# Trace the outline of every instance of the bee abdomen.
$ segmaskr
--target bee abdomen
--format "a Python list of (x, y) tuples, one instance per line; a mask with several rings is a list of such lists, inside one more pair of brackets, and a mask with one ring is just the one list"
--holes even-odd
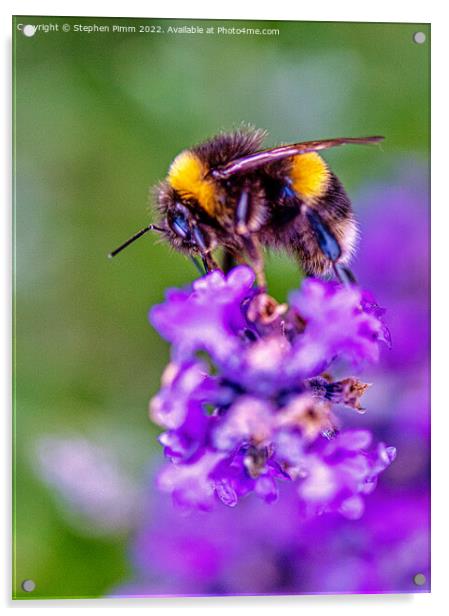
[(341, 250), (341, 255), (340, 260), (345, 263), (350, 259), (355, 249), (358, 237), (358, 230), (350, 199), (341, 183), (335, 174), (331, 173), (330, 180), (327, 192), (314, 205), (314, 209), (333, 234), (339, 243)]
[[(311, 206), (318, 215), (328, 231), (335, 239), (340, 249), (340, 253), (336, 261), (346, 264), (350, 261), (356, 247), (358, 236), (358, 230), (350, 200), (340, 181), (334, 174), (330, 173), (328, 187), (326, 193)], [(319, 245), (317, 236), (310, 224), (304, 226), (301, 234), (300, 249), (300, 259), (307, 274), (312, 275), (325, 275), (331, 271), (333, 263), (323, 252)]]
[[(262, 239), (264, 244), (274, 247), (280, 247), (284, 246), (299, 260), (306, 275), (320, 276), (329, 274), (332, 270), (333, 260), (348, 264), (354, 251), (358, 234), (356, 223), (349, 198), (337, 177), (329, 171), (327, 189), (325, 193), (318, 198), (310, 200), (289, 197), (280, 204), (273, 206), (270, 222), (265, 228)], [(320, 243), (320, 224), (333, 242), (333, 248), (331, 255)], [(314, 218), (319, 222), (313, 225)], [(310, 216), (314, 212), (316, 216)]]

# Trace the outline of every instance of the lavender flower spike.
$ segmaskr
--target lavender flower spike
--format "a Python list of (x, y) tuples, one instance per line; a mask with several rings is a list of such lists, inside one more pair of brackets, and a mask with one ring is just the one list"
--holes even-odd
[(366, 430), (342, 430), (334, 409), (335, 404), (362, 411), (360, 399), (368, 385), (351, 376), (334, 381), (329, 371), (336, 360), (351, 369), (360, 370), (364, 363), (378, 360), (380, 343), (388, 339), (388, 333), (382, 319), (383, 311), (356, 286), (347, 288), (332, 282), (310, 279), (303, 282), (301, 289), (290, 294), (289, 306), (281, 306), (254, 287), (254, 274), (248, 266), (237, 266), (228, 275), (215, 271), (194, 282), (191, 290), (170, 290), (165, 302), (153, 308), (150, 314), (150, 322), (172, 345), (172, 360), (164, 374), (161, 390), (150, 403), (151, 418), (166, 430), (159, 438), (169, 463), (159, 474), (158, 487), (169, 493), (180, 507), (210, 509), (218, 502), (234, 507), (245, 494), (253, 492), (268, 503), (277, 500), (280, 482), (293, 482), (304, 512), (315, 514), (334, 510), (351, 519), (361, 517), (364, 507), (364, 497), (375, 488), (377, 478), (395, 458), (395, 449), (380, 443), (372, 446), (372, 434)]

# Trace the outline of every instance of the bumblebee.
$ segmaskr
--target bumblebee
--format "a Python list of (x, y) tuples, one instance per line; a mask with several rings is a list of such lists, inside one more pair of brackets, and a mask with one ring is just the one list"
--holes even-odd
[(206, 272), (219, 267), (213, 255), (215, 250), (221, 247), (232, 262), (249, 261), (256, 273), (259, 286), (265, 288), (265, 282), (262, 248), (285, 249), (298, 261), (306, 275), (325, 276), (333, 272), (343, 282), (349, 283), (354, 280), (347, 266), (354, 250), (357, 238), (357, 226), (349, 198), (339, 180), (317, 152), (344, 144), (367, 144), (380, 142), (384, 137), (341, 138), (302, 142), (262, 150), (262, 144), (267, 132), (249, 127), (245, 127), (230, 133), (221, 133), (207, 141), (180, 153), (170, 165), (166, 179), (155, 188), (155, 198), (160, 222), (146, 226), (109, 255), (114, 256), (135, 240), (151, 230), (161, 233), (175, 249), (190, 256), (198, 266), (197, 256), (201, 259)]

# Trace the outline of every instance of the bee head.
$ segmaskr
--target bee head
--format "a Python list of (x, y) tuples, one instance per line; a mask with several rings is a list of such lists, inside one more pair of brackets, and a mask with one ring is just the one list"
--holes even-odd
[(161, 217), (161, 225), (164, 229), (167, 238), (174, 248), (188, 254), (195, 254), (204, 255), (210, 252), (215, 244), (212, 231), (206, 223), (200, 219), (201, 210), (194, 199), (185, 200), (168, 183), (164, 182), (158, 187), (156, 196), (157, 204)]

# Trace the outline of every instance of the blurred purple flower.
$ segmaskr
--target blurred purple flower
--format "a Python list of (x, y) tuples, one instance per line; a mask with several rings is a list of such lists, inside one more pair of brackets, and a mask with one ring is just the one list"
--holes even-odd
[[(429, 505), (426, 495), (418, 491), (397, 493), (381, 490), (375, 493), (363, 518), (355, 521), (336, 514), (308, 517), (304, 515), (293, 484), (282, 484), (282, 497), (269, 508), (252, 494), (240, 504), (238, 511), (223, 507), (209, 513), (194, 510), (186, 513), (174, 508), (163, 496), (151, 493), (143, 523), (133, 542), (130, 555), (133, 566), (133, 580), (115, 590), (114, 594), (142, 596), (155, 595), (261, 594), (324, 593), (427, 592), (429, 588), (429, 546), (428, 527)], [(426, 585), (419, 587), (412, 581), (417, 572), (426, 575)]]
[[(370, 288), (380, 302), (388, 307), (388, 324), (392, 340), (391, 351), (381, 354), (379, 363), (367, 367), (366, 379), (377, 384), (366, 393), (365, 403), (370, 408), (370, 426), (378, 438), (393, 439), (401, 454), (385, 480), (397, 486), (413, 485), (420, 489), (429, 484), (430, 436), (430, 395), (429, 377), (430, 319), (429, 215), (428, 170), (415, 161), (403, 168), (394, 181), (365, 188), (357, 200), (363, 237), (354, 267), (359, 279)], [(352, 423), (352, 417), (347, 417), (348, 423)]]
[(380, 309), (357, 287), (346, 288), (336, 283), (311, 279), (304, 281), (300, 290), (292, 293), (288, 306), (281, 306), (254, 287), (254, 273), (246, 266), (238, 266), (226, 276), (217, 270), (193, 283), (193, 290), (168, 292), (166, 302), (151, 309), (150, 319), (155, 328), (172, 344), (173, 360), (164, 372), (161, 391), (152, 399), (150, 407), (152, 419), (167, 430), (159, 438), (170, 464), (158, 475), (158, 488), (171, 494), (177, 505), (211, 510), (217, 500), (233, 508), (245, 494), (254, 492), (268, 503), (277, 500), (280, 481), (293, 481), (297, 486), (297, 497), (309, 512), (337, 511), (350, 518), (359, 518), (364, 511), (363, 496), (373, 490), (378, 476), (395, 458), (395, 449), (382, 444), (372, 447), (369, 431), (338, 432), (338, 424), (331, 407), (337, 402), (360, 411), (359, 399), (367, 386), (353, 377), (336, 382), (322, 373), (337, 359), (358, 370), (364, 362), (378, 360), (380, 343), (386, 337)]
[(52, 436), (48, 435), (38, 440), (33, 466), (40, 477), (54, 492), (57, 502), (62, 508), (64, 514), (73, 525), (83, 533), (99, 535), (128, 531), (136, 521), (140, 496), (140, 491), (133, 479), (121, 468), (119, 463), (107, 448), (78, 435)]

